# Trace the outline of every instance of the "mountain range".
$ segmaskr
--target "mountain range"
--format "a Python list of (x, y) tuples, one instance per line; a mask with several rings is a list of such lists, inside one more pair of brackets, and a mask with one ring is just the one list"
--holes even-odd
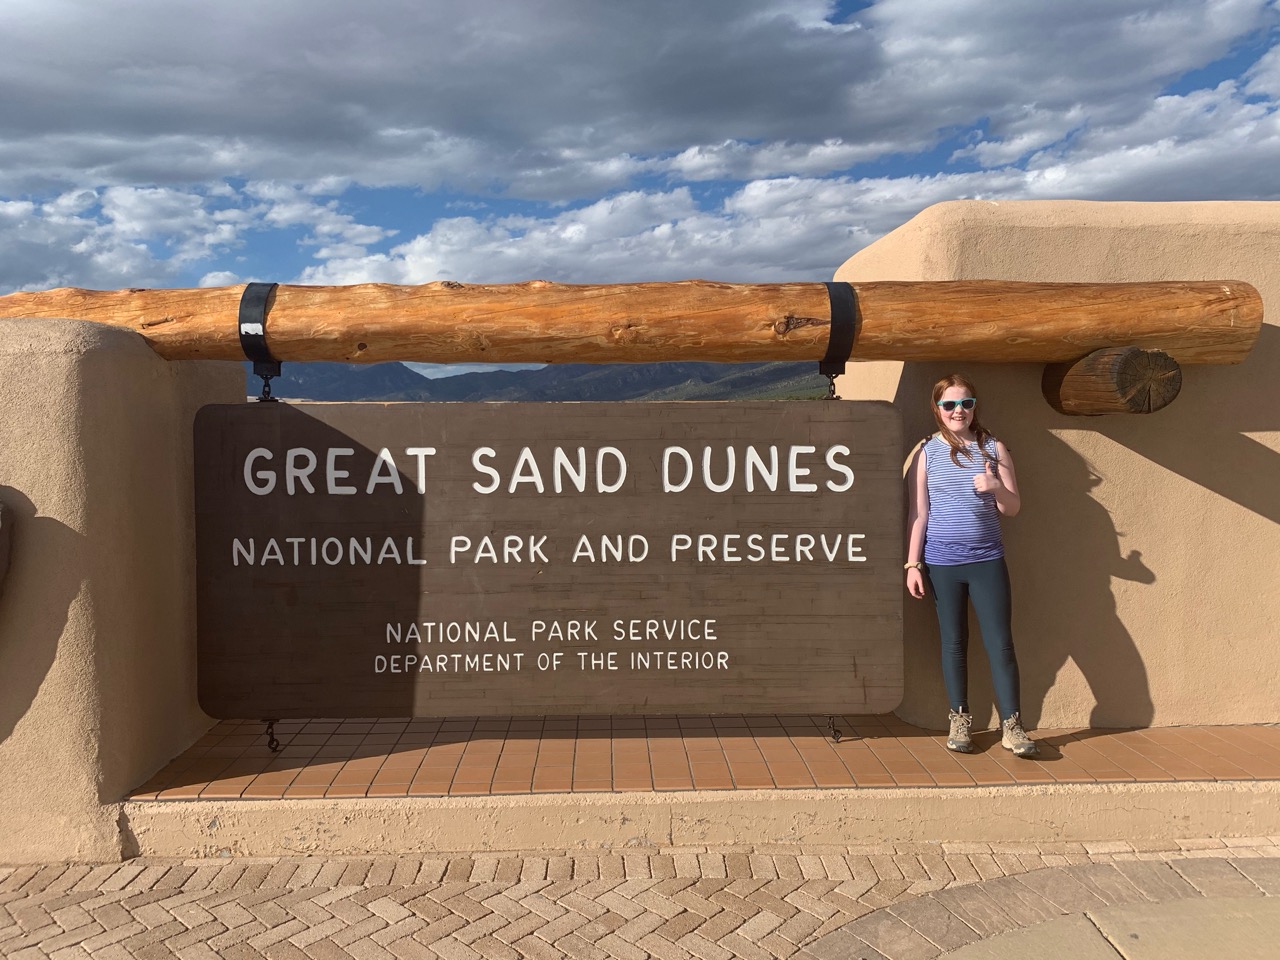
[[(352, 401), (536, 401), (815, 399), (827, 396), (828, 382), (819, 375), (816, 361), (732, 364), (688, 362), (641, 364), (556, 364), (533, 370), (475, 372), (428, 380), (399, 362), (364, 365), (333, 363), (284, 363), (281, 376), (271, 381), (272, 395), (287, 400)], [(246, 366), (247, 395), (258, 396), (263, 384)]]

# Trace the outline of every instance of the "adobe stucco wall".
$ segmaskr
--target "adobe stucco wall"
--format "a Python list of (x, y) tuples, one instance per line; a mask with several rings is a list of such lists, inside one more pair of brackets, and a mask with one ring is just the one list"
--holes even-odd
[(0, 862), (112, 859), (131, 853), (117, 826), (121, 796), (190, 744), (211, 723), (195, 706), (194, 601), (191, 420), (203, 403), (243, 401), (243, 379), (238, 365), (165, 362), (132, 332), (76, 321), (0, 320), (0, 497), (14, 516), (11, 566), (0, 588)]
[[(1014, 587), (1014, 629), (1022, 676), (1024, 718), (1038, 728), (1280, 721), (1280, 203), (1139, 203), (962, 201), (933, 206), (841, 265), (834, 278), (847, 281), (980, 279), (1109, 282), (1172, 279), (1236, 279), (1251, 282), (1263, 296), (1267, 320), (1253, 353), (1239, 366), (1184, 366), (1182, 395), (1163, 411), (1147, 416), (1076, 418), (1057, 415), (1041, 397), (1041, 365), (867, 363), (854, 365), (839, 385), (845, 398), (895, 400), (903, 412), (906, 437), (916, 441), (934, 430), (929, 404), (931, 384), (954, 368), (976, 381), (983, 422), (1009, 444), (1023, 492), (1024, 510), (1004, 527)], [(947, 705), (937, 661), (936, 623), (930, 602), (907, 599), (905, 615), (906, 694), (898, 715), (925, 726), (944, 727)], [(971, 644), (971, 707), (981, 719), (992, 709), (987, 663), (975, 630)]]
[[(983, 416), (1013, 450), (1025, 498), (1024, 512), (1006, 525), (1027, 721), (1041, 727), (1280, 721), (1280, 203), (1137, 204), (964, 202), (935, 206), (842, 265), (836, 279), (1015, 279), (1038, 280), (1243, 279), (1260, 288), (1270, 318), (1252, 355), (1239, 367), (1185, 367), (1183, 394), (1168, 409), (1148, 417), (1072, 418), (1056, 415), (1041, 398), (1039, 365), (963, 365), (980, 386)], [(14, 515), (12, 565), (0, 588), (0, 862), (114, 859), (134, 853), (278, 852), (302, 807), (121, 804), (123, 795), (192, 742), (209, 725), (195, 699), (191, 420), (201, 404), (244, 400), (239, 365), (164, 362), (133, 333), (82, 322), (3, 320), (0, 331), (0, 498)], [(1195, 830), (1274, 820), (1273, 784), (1152, 803), (1100, 788), (1094, 807), (1071, 799), (1061, 816), (1046, 805), (1043, 830), (1059, 830), (1064, 817), (1132, 832), (1141, 826), (1106, 811), (1141, 810), (1161, 824), (1183, 808), (1205, 818)], [(931, 431), (928, 388), (950, 365), (856, 364), (839, 386), (844, 397), (894, 400), (902, 410), (909, 439)], [(906, 696), (898, 712), (910, 721), (941, 727), (946, 708), (937, 661), (936, 627), (928, 604), (906, 600)], [(385, 826), (399, 807), (306, 807), (332, 849), (399, 849), (422, 835)], [(850, 794), (833, 830), (848, 837), (878, 829), (879, 809)], [(939, 793), (910, 814), (922, 824), (953, 823), (956, 798)], [(983, 656), (975, 639), (971, 702), (978, 712), (990, 711), (991, 696)], [(599, 834), (586, 830), (579, 842), (617, 842), (608, 810)], [(525, 830), (533, 815), (520, 808), (506, 824)], [(989, 814), (994, 797), (975, 793), (964, 797)], [(429, 809), (403, 804), (410, 826)], [(787, 806), (781, 825), (809, 815)]]

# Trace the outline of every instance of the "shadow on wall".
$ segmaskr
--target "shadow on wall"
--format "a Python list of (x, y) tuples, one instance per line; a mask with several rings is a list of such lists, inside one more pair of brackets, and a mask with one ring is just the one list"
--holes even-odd
[[(1058, 438), (1047, 433), (1035, 447), (1035, 455), (1018, 458), (1017, 449), (1011, 450), (1023, 488), (1034, 492), (1034, 508), (1022, 512), (1005, 529), (1014, 596), (1014, 634), (1021, 676), (1024, 717), (1037, 725), (1043, 701), (1066, 661), (1073, 661), (1088, 684), (1095, 703), (1088, 719), (1090, 728), (1149, 725), (1155, 715), (1146, 670), (1132, 637), (1118, 616), (1111, 579), (1153, 584), (1157, 576), (1143, 563), (1141, 551), (1121, 547), (1122, 531), (1117, 531), (1108, 511), (1090, 493), (1105, 482), (1083, 457)], [(1018, 602), (1019, 592), (1039, 599), (1034, 605)], [(1041, 559), (1033, 562), (1019, 560), (1034, 553)]]
[(7, 740), (32, 705), (56, 657), (71, 604), (82, 586), (83, 536), (52, 517), (39, 516), (37, 506), (24, 494), (11, 486), (0, 486), (0, 499), (6, 506), (6, 522), (12, 526), (10, 564), (0, 601), (0, 744)]
[[(346, 450), (343, 465), (357, 484), (375, 473), (377, 449), (306, 410), (282, 402), (204, 407), (196, 419), (196, 509), (200, 527), (198, 543), (198, 684), (201, 709), (216, 719), (404, 717), (431, 713), (410, 673), (372, 675), (369, 628), (379, 618), (397, 623), (423, 620), (419, 567), (403, 563), (343, 562), (345, 544), (367, 540), (378, 549), (389, 531), (422, 531), (425, 500), (419, 496), (400, 496), (383, 484), (353, 508), (348, 498), (327, 493), (321, 480), (312, 494), (286, 495), (285, 450), (308, 449), (324, 465), (328, 450)], [(269, 496), (253, 494), (245, 484), (245, 454), (258, 445), (272, 451), (272, 459), (257, 462), (279, 476)], [(330, 539), (340, 547), (338, 563), (308, 560), (301, 538)], [(348, 423), (358, 416), (363, 427), (377, 424), (382, 405), (368, 404), (344, 417)], [(232, 540), (250, 541), (256, 543), (252, 561), (233, 565)], [(412, 492), (416, 478), (400, 475), (400, 487)], [(268, 551), (269, 540), (280, 548), (274, 555)]]
[[(1165, 410), (1153, 415), (1160, 418), (1162, 430), (1150, 430), (1145, 417), (1095, 417), (1088, 427), (1155, 463), (1280, 525), (1280, 454), (1250, 437), (1248, 433), (1280, 433), (1280, 328), (1264, 324), (1254, 349), (1239, 366), (1183, 366), (1184, 385), (1178, 398)], [(1178, 429), (1165, 428), (1168, 419), (1177, 419)]]

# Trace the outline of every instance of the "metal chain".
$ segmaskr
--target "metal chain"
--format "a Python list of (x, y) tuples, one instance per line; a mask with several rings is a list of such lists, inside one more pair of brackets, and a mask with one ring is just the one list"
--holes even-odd
[[(836, 725), (836, 719), (834, 715), (827, 715), (828, 729), (830, 738), (834, 742), (840, 742), (843, 736), (842, 732)], [(825, 374), (829, 381), (829, 390), (827, 399), (836, 400), (841, 399), (837, 392), (836, 381), (838, 374)]]
[(266, 734), (269, 750), (274, 753), (278, 752), (282, 749), (279, 741), (276, 737), (274, 731), (275, 720), (265, 720), (266, 728)]
[(277, 398), (272, 396), (270, 381), (272, 377), (268, 375), (260, 375), (263, 382), (262, 394), (258, 399), (259, 402), (277, 402)]

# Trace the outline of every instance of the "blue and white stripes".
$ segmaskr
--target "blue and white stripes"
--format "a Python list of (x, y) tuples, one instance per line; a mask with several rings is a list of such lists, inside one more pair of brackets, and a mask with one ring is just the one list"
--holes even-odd
[[(961, 465), (957, 467), (951, 458), (951, 446), (938, 435), (933, 435), (923, 448), (929, 503), (924, 552), (925, 564), (950, 565), (987, 561), (1004, 556), (999, 515), (994, 493), (979, 494), (974, 487), (974, 478), (985, 471), (987, 462), (973, 442), (968, 445), (966, 453), (957, 454)], [(997, 459), (996, 441), (989, 437), (983, 448), (992, 461)]]

